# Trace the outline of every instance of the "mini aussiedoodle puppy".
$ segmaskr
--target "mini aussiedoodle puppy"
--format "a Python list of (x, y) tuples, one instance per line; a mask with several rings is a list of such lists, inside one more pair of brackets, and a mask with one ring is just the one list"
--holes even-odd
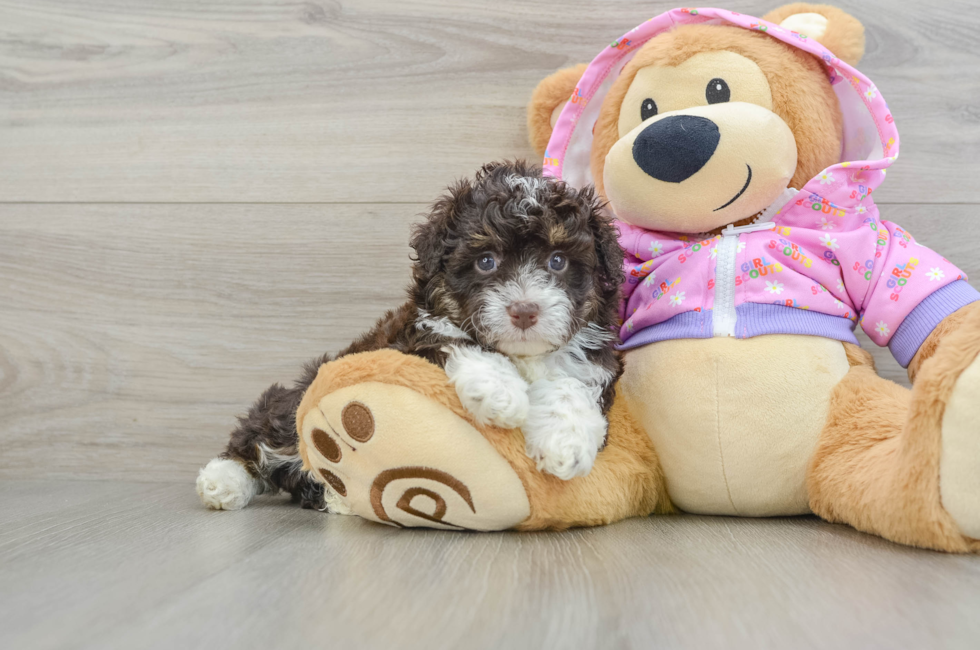
[[(621, 373), (621, 358), (614, 348), (623, 255), (616, 232), (590, 187), (580, 191), (540, 175), (540, 170), (519, 162), (486, 165), (471, 181), (460, 181), (435, 203), (426, 221), (415, 227), (411, 243), (416, 253), (408, 302), (384, 315), (372, 329), (337, 356), (389, 348), (424, 358), (443, 367), (464, 406), (481, 422), (524, 431), (527, 452), (541, 470), (567, 480), (589, 472), (608, 431), (605, 415), (613, 399), (613, 385)], [(226, 451), (200, 471), (196, 487), (204, 504), (215, 509), (241, 509), (256, 493), (286, 491), (306, 507), (324, 509), (323, 486), (302, 469), (294, 415), (304, 392), (330, 354), (312, 361), (293, 389), (274, 384), (257, 401), (232, 435)]]

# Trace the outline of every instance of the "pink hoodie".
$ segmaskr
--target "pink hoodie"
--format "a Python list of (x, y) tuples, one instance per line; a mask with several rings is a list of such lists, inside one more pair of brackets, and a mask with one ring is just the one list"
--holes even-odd
[(589, 166), (593, 127), (605, 94), (634, 53), (649, 39), (679, 24), (714, 23), (759, 30), (822, 59), (845, 116), (842, 160), (811, 179), (799, 193), (789, 188), (754, 225), (727, 230), (721, 235), (699, 241), (693, 236), (650, 231), (620, 222), (621, 243), (627, 253), (621, 335), (624, 350), (668, 339), (731, 336), (742, 338), (778, 333), (813, 335), (857, 343), (853, 330), (859, 324), (877, 345), (888, 345), (898, 361), (906, 367), (924, 340), (947, 315), (980, 298), (961, 271), (894, 223), (881, 220), (871, 196), (900, 152), (898, 134), (885, 102), (872, 82), (814, 41), (766, 21), (720, 9), (675, 9), (643, 23), (602, 51), (589, 66), (557, 122), (544, 159), (545, 173), (580, 187), (592, 181)]

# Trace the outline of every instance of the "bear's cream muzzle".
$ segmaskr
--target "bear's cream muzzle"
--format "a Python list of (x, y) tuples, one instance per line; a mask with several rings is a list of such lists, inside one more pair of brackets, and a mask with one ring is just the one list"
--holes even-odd
[(729, 102), (663, 113), (645, 121), (621, 138), (606, 155), (603, 178), (606, 196), (618, 218), (628, 223), (652, 230), (687, 233), (707, 232), (756, 214), (771, 204), (787, 186), (796, 169), (798, 149), (790, 127), (775, 113), (758, 105), (742, 102)]

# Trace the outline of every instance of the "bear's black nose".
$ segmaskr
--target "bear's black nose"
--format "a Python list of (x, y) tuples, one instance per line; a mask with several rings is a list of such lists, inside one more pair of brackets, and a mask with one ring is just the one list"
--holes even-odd
[(632, 150), (634, 161), (647, 175), (664, 182), (680, 183), (697, 173), (711, 158), (717, 147), (720, 137), (718, 126), (711, 120), (703, 117), (690, 115), (676, 115), (661, 119), (645, 128), (635, 139)]

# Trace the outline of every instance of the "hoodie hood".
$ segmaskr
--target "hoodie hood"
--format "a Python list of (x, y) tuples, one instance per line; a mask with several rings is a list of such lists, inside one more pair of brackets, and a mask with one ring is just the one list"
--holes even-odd
[[(631, 30), (602, 50), (589, 65), (559, 117), (549, 142), (543, 163), (544, 174), (561, 179), (578, 188), (593, 182), (590, 166), (593, 129), (606, 96), (626, 65), (647, 41), (680, 25), (701, 24), (728, 25), (761, 32), (823, 60), (831, 84), (840, 102), (844, 127), (841, 161), (825, 170), (806, 183), (801, 192), (817, 194), (842, 209), (856, 205), (859, 197), (866, 197), (880, 184), (885, 175), (884, 171), (898, 157), (899, 143), (898, 134), (886, 103), (870, 80), (811, 38), (761, 19), (721, 9), (707, 8), (694, 9), (678, 8), (651, 19)], [(787, 217), (786, 210), (780, 216)]]

